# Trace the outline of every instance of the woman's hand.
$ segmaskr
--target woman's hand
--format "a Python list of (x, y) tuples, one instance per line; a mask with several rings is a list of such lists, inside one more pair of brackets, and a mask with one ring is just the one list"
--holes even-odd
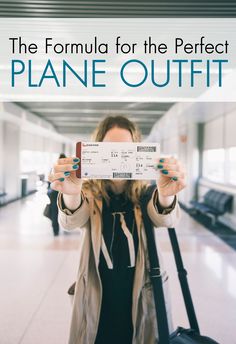
[(158, 178), (157, 182), (159, 198), (160, 204), (166, 207), (172, 203), (175, 195), (183, 189), (185, 188), (186, 184), (186, 174), (184, 169), (181, 163), (176, 159), (171, 157), (169, 158), (163, 158), (158, 161), (157, 168), (160, 172), (159, 178)]
[(51, 183), (51, 188), (57, 191), (59, 191), (66, 195), (77, 195), (81, 193), (82, 181), (82, 180), (77, 178), (76, 175), (76, 171), (79, 167), (79, 161), (81, 161), (77, 158), (61, 158), (63, 159), (58, 159), (57, 163), (54, 165), (52, 171), (48, 177), (48, 179)]

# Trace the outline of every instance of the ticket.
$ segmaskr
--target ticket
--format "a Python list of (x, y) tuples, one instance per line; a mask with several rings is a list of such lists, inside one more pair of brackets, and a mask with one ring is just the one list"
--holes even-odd
[(149, 143), (143, 142), (139, 143), (129, 142), (78, 142), (76, 145), (76, 155), (80, 160), (79, 168), (76, 172), (77, 177), (83, 179), (119, 179), (142, 180), (154, 180), (158, 176), (155, 168), (160, 155), (160, 145), (157, 143)]

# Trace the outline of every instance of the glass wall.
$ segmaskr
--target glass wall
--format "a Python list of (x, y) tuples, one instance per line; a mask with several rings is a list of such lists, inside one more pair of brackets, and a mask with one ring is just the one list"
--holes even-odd
[(205, 150), (203, 153), (203, 177), (211, 181), (216, 182), (223, 184), (236, 186), (236, 147), (232, 147), (227, 149), (215, 149)]
[(233, 112), (220, 116), (204, 124), (204, 135), (203, 139), (204, 143), (203, 148), (203, 168), (202, 173), (204, 178), (214, 182), (230, 186), (236, 186), (236, 137), (235, 133), (236, 119), (236, 112)]
[(44, 174), (46, 178), (49, 173), (51, 168), (53, 164), (58, 158), (60, 153), (43, 152), (39, 151), (23, 150), (20, 153), (20, 169), (21, 173), (37, 172), (37, 175), (42, 175)]

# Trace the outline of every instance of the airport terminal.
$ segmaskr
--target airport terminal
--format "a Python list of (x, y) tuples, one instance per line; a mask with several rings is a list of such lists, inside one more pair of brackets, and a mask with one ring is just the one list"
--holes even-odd
[[(160, 142), (162, 155), (177, 155), (186, 166), (188, 179), (187, 186), (178, 197), (182, 208), (182, 218), (176, 229), (180, 243), (198, 318), (203, 332), (210, 334), (222, 343), (234, 343), (235, 303), (236, 263), (235, 259), (236, 237), (235, 179), (236, 173), (236, 144), (234, 130), (236, 123), (236, 104), (202, 103), (191, 104), (179, 103), (75, 103), (21, 102), (21, 103), (1, 103), (1, 160), (5, 163), (1, 163), (1, 269), (2, 273), (1, 294), (1, 327), (3, 343), (65, 343), (68, 334), (71, 305), (67, 290), (75, 278), (78, 256), (79, 232), (65, 232), (62, 227), (55, 237), (51, 221), (43, 215), (45, 207), (50, 201), (47, 195), (47, 178), (53, 164), (62, 152), (67, 156), (75, 156), (75, 141), (88, 141), (92, 132), (101, 118), (116, 114), (125, 115), (138, 124), (142, 132), (144, 142)], [(169, 269), (174, 321), (185, 325), (187, 321), (178, 284), (173, 258), (167, 233), (163, 227), (158, 234), (163, 254)]]
[[(73, 300), (67, 291), (75, 281), (80, 257), (80, 246), (83, 239), (80, 228), (68, 231), (57, 220), (57, 193), (52, 196), (48, 177), (58, 158), (76, 157), (76, 143), (92, 141), (91, 136), (100, 121), (108, 116), (123, 116), (136, 123), (141, 132), (143, 143), (160, 143), (161, 158), (175, 157), (179, 159), (185, 168), (187, 177), (186, 187), (178, 194), (181, 216), (176, 226), (176, 231), (198, 322), (202, 334), (209, 336), (221, 344), (235, 344), (236, 301), (236, 102), (153, 101), (145, 102), (121, 100), (118, 101), (65, 101), (16, 101), (0, 102), (0, 269), (1, 273), (0, 294), (0, 344), (63, 344), (68, 342)], [(106, 17), (152, 16), (169, 17), (179, 16), (188, 17), (236, 16), (236, 6), (234, 2), (207, 2), (185, 1), (178, 5), (168, 2), (150, 1), (148, 7), (143, 1), (129, 1), (121, 3), (109, 1), (105, 3), (70, 1), (70, 7), (61, 1), (23, 1), (18, 4), (11, 0), (7, 2), (0, 2), (0, 17), (55, 17), (101, 17), (104, 12)], [(188, 328), (189, 324), (182, 296), (167, 227), (159, 227), (155, 233), (168, 275), (173, 325)], [(49, 204), (53, 207), (56, 215), (48, 215)], [(144, 344), (152, 344), (145, 340)]]

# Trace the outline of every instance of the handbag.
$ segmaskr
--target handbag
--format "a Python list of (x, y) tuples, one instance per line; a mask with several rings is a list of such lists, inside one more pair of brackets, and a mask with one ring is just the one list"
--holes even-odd
[(143, 221), (147, 240), (147, 246), (150, 265), (150, 269), (149, 273), (153, 288), (154, 298), (156, 313), (157, 326), (159, 335), (159, 344), (220, 344), (209, 337), (201, 335), (193, 304), (191, 295), (187, 279), (187, 272), (184, 267), (175, 230), (174, 228), (168, 228), (168, 232), (175, 260), (182, 293), (188, 317), (190, 328), (186, 329), (179, 326), (173, 333), (169, 334), (168, 322), (167, 318), (165, 302), (162, 282), (162, 278), (159, 261), (155, 240), (153, 225), (147, 213), (147, 202), (151, 198), (147, 196), (141, 200), (141, 205)]
[(43, 215), (51, 220), (51, 204), (46, 204), (45, 208), (43, 212)]

